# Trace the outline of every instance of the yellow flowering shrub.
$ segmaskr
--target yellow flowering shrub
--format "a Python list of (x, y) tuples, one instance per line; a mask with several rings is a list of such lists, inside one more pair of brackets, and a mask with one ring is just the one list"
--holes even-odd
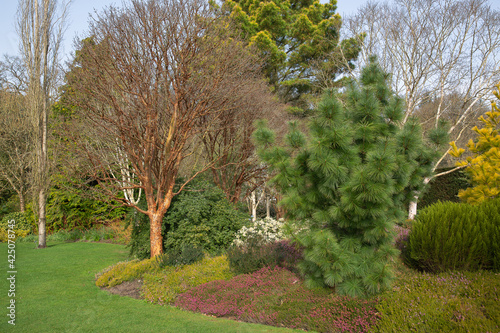
[(144, 273), (150, 271), (156, 270), (157, 265), (155, 259), (148, 259), (140, 261), (138, 259), (126, 262), (120, 262), (114, 265), (107, 268), (96, 276), (96, 285), (99, 287), (110, 287), (121, 284), (123, 282), (141, 278)]
[(144, 298), (150, 302), (161, 304), (168, 304), (174, 301), (175, 297), (179, 294), (184, 292), (193, 287), (213, 281), (218, 280), (230, 280), (233, 276), (229, 267), (229, 263), (226, 256), (220, 256), (212, 258), (206, 258), (191, 265), (187, 265), (176, 268), (169, 267), (165, 270), (144, 274), (143, 288), (142, 290)]
[[(30, 232), (30, 230), (16, 229), (14, 230), (15, 238), (11, 238), (11, 240), (14, 240), (20, 237), (26, 237)], [(7, 242), (9, 238), (8, 237), (8, 233), (7, 229), (3, 228), (0, 228), (0, 242)]]

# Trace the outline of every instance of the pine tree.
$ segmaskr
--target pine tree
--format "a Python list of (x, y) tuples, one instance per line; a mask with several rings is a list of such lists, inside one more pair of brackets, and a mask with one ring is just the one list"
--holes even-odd
[(254, 136), (260, 148), (260, 156), (277, 174), (272, 180), (280, 189), (284, 197), (280, 204), (286, 209), (288, 217), (307, 226), (307, 231), (297, 238), (305, 248), (305, 259), (300, 265), (309, 287), (326, 286), (335, 287), (339, 294), (364, 297), (376, 294), (388, 288), (392, 278), (391, 261), (397, 253), (393, 246), (393, 227), (396, 220), (404, 218), (404, 205), (413, 193), (406, 190), (416, 176), (429, 175), (432, 154), (423, 141), (420, 127), (417, 120), (410, 120), (401, 128), (400, 123), (404, 113), (404, 102), (393, 94), (388, 87), (388, 77), (373, 58), (370, 63), (363, 71), (359, 84), (353, 83), (349, 86), (343, 104), (334, 92), (327, 90), (310, 123), (307, 137), (299, 131), (297, 124), (292, 123), (285, 139), (286, 147), (276, 147), (274, 136), (261, 122)]
[[(456, 166), (467, 166), (465, 171), (469, 176), (473, 186), (459, 192), (458, 196), (464, 201), (472, 204), (476, 204), (494, 198), (499, 197), (500, 193), (500, 135), (499, 131), (500, 117), (500, 109), (494, 101), (491, 104), (491, 111), (487, 112), (478, 119), (484, 124), (480, 130), (476, 125), (472, 130), (478, 134), (476, 140), (470, 140), (467, 146), (472, 154), (472, 156), (463, 161), (458, 162)], [(451, 142), (452, 150), (450, 154), (456, 157), (460, 157), (466, 150), (460, 149), (456, 146), (455, 142)], [(496, 89), (493, 93), (500, 101), (500, 83), (496, 85)]]

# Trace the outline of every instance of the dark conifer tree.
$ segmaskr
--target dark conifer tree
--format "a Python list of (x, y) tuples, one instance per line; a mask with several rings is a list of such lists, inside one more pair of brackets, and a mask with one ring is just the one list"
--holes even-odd
[[(388, 288), (392, 277), (391, 263), (397, 252), (393, 245), (393, 225), (399, 219), (404, 219), (404, 203), (408, 201), (417, 184), (422, 183), (422, 177), (430, 174), (434, 150), (424, 143), (420, 126), (417, 120), (406, 122), (402, 127), (400, 122), (404, 115), (404, 102), (392, 93), (388, 85), (389, 76), (381, 70), (374, 58), (363, 71), (359, 84), (353, 83), (346, 90), (343, 104), (333, 91), (326, 92), (310, 123), (307, 137), (299, 131), (297, 124), (292, 123), (285, 139), (287, 147), (276, 147), (273, 133), (260, 123), (254, 137), (260, 148), (260, 156), (277, 173), (273, 180), (284, 196), (281, 203), (290, 218), (302, 222), (307, 229), (298, 239), (305, 248), (305, 259), (300, 265), (309, 287), (324, 286), (336, 287), (338, 294), (364, 297), (376, 294)], [(421, 182), (411, 181), (419, 177)]]

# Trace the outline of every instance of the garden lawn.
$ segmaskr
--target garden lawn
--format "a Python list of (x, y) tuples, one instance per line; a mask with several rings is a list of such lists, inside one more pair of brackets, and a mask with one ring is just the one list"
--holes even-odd
[(36, 249), (34, 243), (16, 243), (16, 326), (8, 325), (7, 308), (9, 303), (7, 273), (8, 269), (7, 254), (7, 244), (0, 243), (2, 278), (0, 282), (0, 332), (149, 332), (292, 332), (292, 330), (209, 317), (184, 311), (168, 306), (161, 306), (150, 304), (145, 301), (111, 294), (95, 286), (95, 274), (106, 267), (126, 259), (127, 251), (124, 246), (102, 243), (74, 242), (76, 243), (51, 243), (47, 249)]

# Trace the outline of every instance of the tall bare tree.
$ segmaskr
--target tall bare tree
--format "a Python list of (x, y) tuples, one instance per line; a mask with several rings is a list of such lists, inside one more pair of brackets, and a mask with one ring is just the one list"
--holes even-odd
[(63, 35), (68, 3), (59, 6), (58, 0), (19, 0), (17, 16), (17, 30), (20, 40), (20, 51), (23, 63), (27, 76), (27, 89), (26, 93), (27, 105), (34, 131), (35, 145), (34, 182), (38, 200), (38, 231), (39, 235), (38, 248), (46, 248), (46, 203), (49, 184), (48, 149), (48, 115), (55, 88), (59, 58), (59, 50)]
[[(361, 52), (359, 58), (360, 64), (366, 63), (370, 55), (377, 55), (379, 62), (387, 72), (392, 73), (393, 87), (397, 94), (405, 98), (407, 108), (404, 123), (411, 116), (420, 114), (422, 123), (429, 129), (438, 128), (444, 119), (448, 121), (450, 140), (458, 141), (484, 107), (484, 102), (490, 93), (490, 89), (500, 78), (500, 12), (491, 8), (486, 0), (395, 0), (389, 3), (370, 2), (358, 10), (357, 14), (347, 18), (343, 25), (345, 33), (354, 37), (360, 36)], [(410, 204), (409, 219), (415, 217), (419, 193), (415, 193), (415, 200)], [(447, 151), (443, 151), (441, 157), (435, 165), (434, 170), (438, 168), (447, 155)], [(428, 111), (429, 102), (434, 105), (432, 113)], [(420, 112), (426, 104), (426, 112)], [(426, 178), (423, 182), (429, 182), (431, 178)]]
[[(196, 0), (132, 0), (121, 8), (109, 7), (92, 22), (90, 28), (91, 39), (81, 45), (73, 67), (67, 78), (73, 90), (72, 103), (78, 107), (81, 127), (72, 132), (80, 150), (91, 164), (87, 174), (100, 182), (100, 189), (150, 218), (151, 257), (162, 254), (163, 241), (161, 231), (162, 219), (169, 208), (173, 197), (182, 191), (193, 178), (214, 166), (224, 153), (214, 157), (203, 151), (203, 139), (231, 123), (227, 118), (238, 114), (243, 110), (251, 112), (251, 105), (257, 113), (270, 104), (271, 95), (260, 75), (260, 61), (239, 41), (231, 37), (232, 24), (220, 18), (212, 12), (207, 2)], [(143, 209), (135, 201), (115, 195), (125, 189), (143, 189), (148, 209)], [(123, 168), (125, 160), (132, 177), (115, 177)], [(183, 169), (185, 180), (179, 184), (175, 182)], [(119, 150), (123, 163), (116, 163), (116, 154)]]
[(0, 178), (4, 178), (10, 186), (18, 195), (21, 213), (25, 211), (27, 196), (30, 190), (31, 166), (33, 149), (32, 144), (30, 127), (28, 121), (28, 116), (25, 104), (25, 97), (18, 92), (5, 88), (0, 91)]

